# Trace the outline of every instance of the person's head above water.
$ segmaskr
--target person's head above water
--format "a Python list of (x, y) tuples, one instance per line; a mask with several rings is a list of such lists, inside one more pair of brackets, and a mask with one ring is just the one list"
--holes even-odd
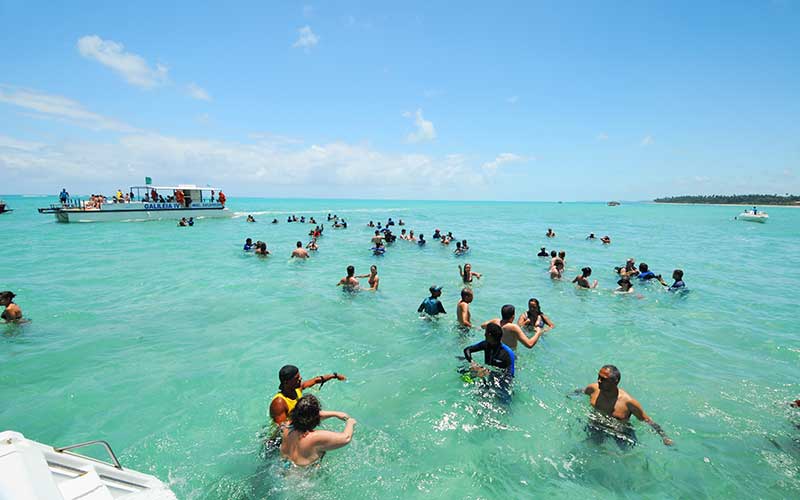
[(684, 272), (680, 269), (675, 269), (673, 272), (672, 276), (674, 280), (679, 281), (683, 279)]
[(615, 389), (621, 380), (621, 376), (620, 372), (616, 366), (608, 364), (601, 367), (598, 373), (598, 384), (600, 389), (603, 390)]
[(566, 253), (565, 251), (559, 251), (558, 254), (559, 258), (563, 259), (561, 260), (565, 259)]
[(377, 230), (373, 233), (377, 236), (380, 235), (380, 231), (378, 230)]
[(501, 344), (502, 334), (503, 334), (502, 327), (495, 323), (487, 323), (485, 333), (485, 338), (488, 343), (493, 346)]
[(639, 264), (639, 271), (642, 273), (648, 272), (649, 268), (649, 266), (645, 263), (643, 262)]
[(282, 390), (285, 388), (292, 389), (299, 387), (302, 381), (299, 375), (299, 368), (293, 365), (284, 365), (279, 371), (279, 389)]
[(377, 266), (375, 265), (371, 265), (370, 268), (370, 272), (374, 274), (377, 274)]
[(624, 277), (620, 279), (619, 279), (617, 283), (620, 287), (626, 290), (630, 289), (632, 287), (630, 279), (628, 277)]
[(592, 271), (590, 267), (586, 267), (582, 268), (582, 276), (584, 277), (588, 277), (591, 275)]
[(442, 287), (440, 286), (434, 285), (429, 288), (431, 295), (431, 296), (435, 298), (440, 296), (441, 294)]
[(252, 243), (252, 239), (250, 238), (246, 238), (246, 244), (251, 245)]
[(540, 313), (540, 305), (538, 299), (534, 298), (530, 298), (528, 302), (528, 307), (529, 311), (534, 312)]
[(463, 288), (461, 291), (461, 298), (464, 302), (471, 303), (474, 297), (472, 290), (469, 288)]
[(507, 304), (501, 307), (501, 318), (505, 321), (509, 321), (513, 320), (515, 313), (515, 308), (512, 304)]
[(5, 306), (9, 305), (13, 300), (16, 295), (13, 292), (9, 291), (3, 291), (1, 292), (0, 293), (0, 305)]
[(461, 242), (456, 242), (456, 248), (461, 250), (462, 246)]
[(297, 240), (296, 245), (297, 248), (301, 248), (302, 246), (302, 242)]
[(350, 277), (354, 276), (355, 270), (354, 266), (350, 265), (346, 267), (347, 272), (347, 276)]
[(321, 409), (321, 405), (318, 399), (313, 394), (307, 394), (300, 398), (291, 414), (291, 428), (301, 433), (311, 431), (319, 425), (321, 420), (320, 413)]

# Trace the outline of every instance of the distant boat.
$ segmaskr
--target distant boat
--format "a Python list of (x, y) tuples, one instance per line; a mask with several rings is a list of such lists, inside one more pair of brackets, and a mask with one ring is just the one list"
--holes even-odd
[(745, 221), (753, 222), (764, 223), (768, 220), (769, 216), (766, 212), (757, 212), (754, 210), (746, 210), (740, 214), (734, 219)]
[(0, 201), (0, 214), (13, 211), (12, 209), (8, 209), (5, 201), (1, 200)]
[(620, 202), (616, 201), (611, 201), (606, 204), (609, 206), (619, 206), (620, 204)]

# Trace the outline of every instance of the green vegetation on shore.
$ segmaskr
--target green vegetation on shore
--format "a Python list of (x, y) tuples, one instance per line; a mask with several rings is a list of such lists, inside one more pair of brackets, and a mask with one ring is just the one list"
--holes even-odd
[(756, 205), (800, 205), (800, 196), (790, 195), (788, 194), (784, 196), (778, 195), (756, 194), (750, 194), (746, 195), (707, 195), (664, 197), (655, 199), (655, 203), (686, 203), (709, 204), (733, 204)]

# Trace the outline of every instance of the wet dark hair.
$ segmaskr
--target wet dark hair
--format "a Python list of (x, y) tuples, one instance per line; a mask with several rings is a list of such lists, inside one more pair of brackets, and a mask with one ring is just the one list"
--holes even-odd
[(471, 289), (469, 288), (463, 288), (461, 291), (461, 297), (463, 300), (466, 296), (470, 295), (473, 295), (473, 293)]
[(591, 275), (592, 271), (590, 267), (586, 267), (582, 268), (582, 275), (585, 277), (587, 277)]
[(252, 244), (252, 240), (251, 238), (247, 238), (246, 241), (247, 244)]
[(679, 269), (675, 269), (673, 272), (673, 276), (678, 280), (682, 280), (684, 274), (683, 270)]
[(563, 259), (565, 258), (566, 254), (566, 252), (564, 251), (560, 251), (559, 253), (558, 251), (558, 256)]
[(619, 383), (621, 379), (621, 374), (619, 370), (616, 366), (608, 364), (609, 365), (605, 365), (600, 369), (608, 369), (610, 373), (610, 375), (609, 379), (614, 381), (615, 383)]
[(503, 320), (507, 320), (512, 318), (514, 316), (515, 312), (515, 308), (512, 304), (507, 304), (501, 307), (501, 315)]
[(0, 292), (0, 300), (5, 301), (12, 301), (16, 295), (13, 292), (9, 291), (4, 291)]
[[(541, 312), (540, 304), (537, 298), (530, 298), (528, 302), (528, 307), (529, 311), (533, 311), (537, 313), (537, 315), (542, 313)], [(535, 302), (535, 309), (531, 309), (531, 302)], [(533, 321), (537, 318), (531, 318), (531, 321)]]
[(296, 245), (298, 248), (302, 247), (302, 243), (301, 241), (298, 241), (297, 240)]
[(551, 250), (550, 255), (553, 258), (557, 257), (557, 252), (555, 250)]
[(645, 263), (643, 262), (639, 264), (639, 268), (640, 272), (646, 272), (649, 270), (649, 266)]
[(352, 276), (353, 275), (355, 271), (354, 266), (350, 265), (348, 266), (347, 267), (347, 274), (348, 276)]
[(301, 432), (307, 432), (312, 430), (320, 424), (320, 417), (321, 405), (318, 399), (314, 395), (308, 394), (301, 397), (292, 411), (290, 416), (292, 429)]
[(502, 338), (502, 333), (503, 333), (502, 329), (499, 324), (493, 323), (488, 323), (486, 327), (486, 335), (496, 341), (500, 341)]

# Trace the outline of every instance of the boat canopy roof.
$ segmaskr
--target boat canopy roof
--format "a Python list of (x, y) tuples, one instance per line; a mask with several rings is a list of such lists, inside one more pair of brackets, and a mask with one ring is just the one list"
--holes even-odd
[(193, 184), (183, 184), (176, 186), (161, 186), (149, 185), (131, 186), (130, 189), (145, 189), (149, 190), (153, 189), (158, 190), (194, 190), (209, 191), (213, 190), (218, 192), (220, 189), (214, 187), (204, 186), (197, 186)]

